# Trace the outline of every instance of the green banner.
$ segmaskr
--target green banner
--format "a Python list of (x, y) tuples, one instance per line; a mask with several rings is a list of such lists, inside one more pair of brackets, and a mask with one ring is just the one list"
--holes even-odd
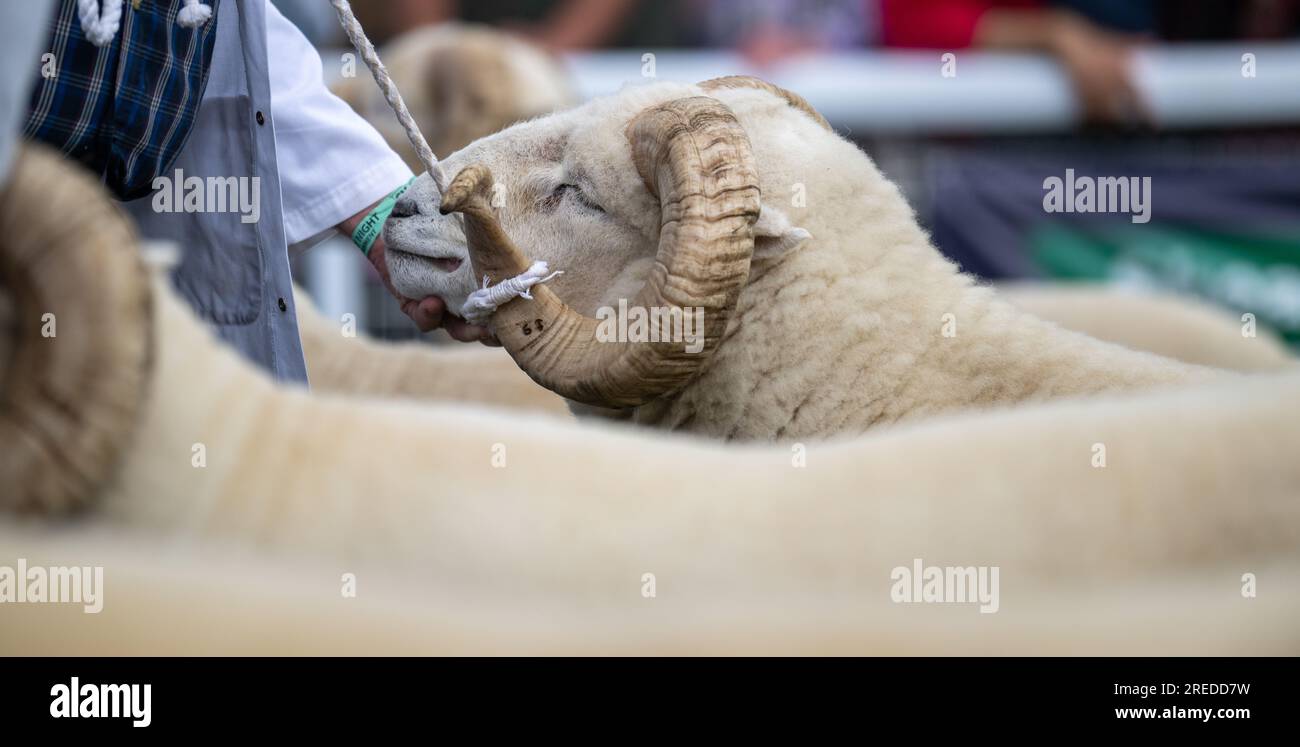
[(1120, 283), (1128, 286), (1170, 290), (1193, 295), (1241, 313), (1253, 313), (1259, 325), (1279, 331), (1293, 347), (1300, 348), (1300, 235), (1283, 237), (1237, 236), (1163, 226), (1125, 224), (1102, 231), (1081, 231), (1057, 225), (1044, 226), (1030, 235), (1029, 244), (1033, 256), (1047, 276), (1055, 279)]

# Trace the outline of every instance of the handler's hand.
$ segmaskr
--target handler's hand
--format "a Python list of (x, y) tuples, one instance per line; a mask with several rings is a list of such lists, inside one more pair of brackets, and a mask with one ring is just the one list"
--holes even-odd
[[(386, 259), (386, 245), (381, 232), (372, 246), (368, 258), (378, 273), (384, 285), (398, 302), (402, 311), (411, 318), (423, 333), (442, 327), (455, 339), (464, 342), (478, 341), (490, 346), (500, 346), (495, 337), (485, 328), (469, 324), (462, 319), (448, 312), (444, 302), (440, 297), (430, 296), (419, 300), (408, 298), (397, 292), (392, 285)], [(359, 224), (374, 206), (372, 205), (337, 226), (347, 236), (351, 236)]]
[(1071, 78), (1084, 110), (1085, 117), (1091, 121), (1127, 123), (1154, 121), (1150, 111), (1130, 72), (1137, 40), (1106, 31), (1069, 11), (1062, 11), (1051, 35), (1050, 48), (1057, 56)]
[(464, 342), (478, 341), (491, 346), (500, 346), (488, 329), (470, 324), (461, 318), (448, 312), (443, 300), (435, 295), (418, 300), (405, 297), (396, 291), (391, 283), (386, 261), (386, 248), (384, 240), (381, 235), (376, 240), (368, 256), (385, 286), (398, 302), (403, 313), (412, 319), (421, 331), (426, 332), (443, 327), (453, 339)]

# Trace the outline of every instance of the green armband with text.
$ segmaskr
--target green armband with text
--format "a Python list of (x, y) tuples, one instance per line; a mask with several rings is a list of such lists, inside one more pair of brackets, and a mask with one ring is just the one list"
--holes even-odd
[(358, 225), (352, 235), (352, 240), (364, 255), (368, 256), (373, 245), (379, 236), (385, 223), (392, 211), (396, 202), (409, 187), (416, 177), (413, 177), (388, 195), (375, 206)]

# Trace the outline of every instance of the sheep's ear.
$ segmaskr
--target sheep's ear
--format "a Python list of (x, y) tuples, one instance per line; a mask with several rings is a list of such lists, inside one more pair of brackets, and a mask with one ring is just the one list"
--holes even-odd
[(792, 251), (812, 237), (806, 229), (794, 226), (785, 213), (767, 204), (762, 204), (759, 217), (754, 226), (755, 245), (753, 254), (757, 258), (772, 258)]

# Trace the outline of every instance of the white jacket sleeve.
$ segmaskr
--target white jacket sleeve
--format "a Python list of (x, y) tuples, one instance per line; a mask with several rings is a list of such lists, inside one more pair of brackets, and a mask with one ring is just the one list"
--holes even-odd
[[(275, 139), (287, 241), (291, 246), (313, 239), (377, 201), (413, 176), (401, 158), (388, 147), (382, 136), (325, 86), (320, 56), (303, 34), (268, 1), (266, 6), (268, 59)], [(365, 68), (359, 65), (358, 74), (366, 74)]]

